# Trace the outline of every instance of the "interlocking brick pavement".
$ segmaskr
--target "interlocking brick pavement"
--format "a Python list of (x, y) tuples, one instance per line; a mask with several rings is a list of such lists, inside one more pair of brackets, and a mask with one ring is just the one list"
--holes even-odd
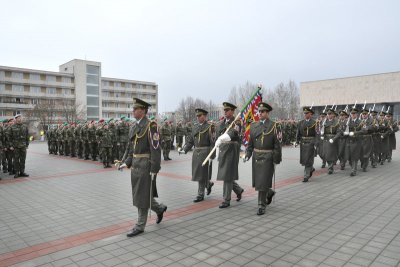
[[(191, 168), (190, 153), (180, 156), (172, 152), (173, 161), (163, 162), (161, 171), (157, 179), (160, 201), (168, 205), (165, 221), (158, 225), (154, 224), (155, 214), (151, 218), (144, 234), (131, 239), (126, 238), (125, 234), (132, 226), (136, 217), (136, 208), (132, 207), (129, 171), (119, 172), (114, 169), (103, 169), (100, 163), (49, 155), (44, 144), (34, 143), (28, 148), (27, 171), (31, 176), (26, 179), (14, 179), (2, 174), (0, 184), (0, 267), (15, 264), (20, 266), (218, 266), (397, 266), (400, 261), (400, 201), (398, 175), (400, 168), (400, 155), (395, 150), (392, 162), (350, 178), (348, 169), (344, 171), (336, 170), (334, 175), (326, 175), (326, 169), (318, 170), (308, 184), (301, 183), (303, 170), (298, 161), (298, 148), (283, 148), (284, 161), (277, 168), (276, 183), (277, 193), (275, 201), (267, 210), (266, 215), (257, 217), (256, 193), (251, 187), (251, 163), (240, 163), (240, 177), (239, 184), (245, 188), (244, 198), (239, 203), (233, 200), (230, 208), (222, 210), (217, 208), (222, 199), (222, 184), (217, 182), (210, 197), (199, 203), (192, 203), (197, 191), (197, 184), (190, 181)], [(212, 176), (216, 176), (216, 162)], [(316, 159), (316, 167), (320, 166), (320, 161)]]

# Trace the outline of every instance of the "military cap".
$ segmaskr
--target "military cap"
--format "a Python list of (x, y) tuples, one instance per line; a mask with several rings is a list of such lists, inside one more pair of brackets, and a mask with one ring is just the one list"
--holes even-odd
[(120, 121), (125, 120), (126, 117), (124, 116), (123, 116), (119, 119), (122, 120)]
[(324, 110), (319, 114), (322, 115), (326, 116), (327, 114), (328, 113)]
[(6, 123), (10, 120), (6, 119), (3, 119), (2, 122), (4, 123)]
[(387, 115), (392, 116), (393, 116), (393, 113), (389, 111), (388, 113), (387, 111)]
[(101, 119), (97, 122), (100, 123), (104, 122), (104, 119)]
[(362, 115), (363, 114), (367, 114), (370, 113), (368, 109), (365, 108), (361, 110)]
[(69, 124), (66, 122), (65, 121), (63, 125), (66, 126)]
[(273, 110), (273, 108), (268, 104), (264, 102), (260, 102), (258, 105), (258, 111), (265, 111), (269, 112)]
[(349, 114), (344, 110), (342, 110), (338, 113), (341, 115), (349, 116)]
[(304, 107), (303, 109), (303, 113), (306, 114), (306, 113), (310, 113), (314, 114), (314, 112), (311, 108), (307, 107)]
[(112, 120), (113, 122), (113, 118), (111, 118), (106, 121), (107, 124), (111, 122)]
[(204, 115), (207, 115), (208, 113), (209, 112), (205, 110), (200, 108), (197, 108), (196, 110), (195, 108), (196, 116)]
[(333, 113), (334, 115), (336, 113), (334, 109), (330, 108), (328, 109), (327, 110), (327, 114)]
[(378, 114), (381, 116), (387, 115), (386, 114), (386, 112), (382, 111)]
[(374, 110), (373, 111), (372, 109), (371, 114), (376, 115), (378, 112)]
[(238, 107), (236, 106), (235, 105), (228, 102), (223, 102), (223, 104), (224, 110), (228, 109), (232, 109), (234, 110)]
[(21, 114), (17, 114), (14, 116), (14, 120), (15, 119), (22, 116)]
[(359, 111), (356, 107), (352, 107), (354, 108), (351, 108), (350, 113), (358, 113)]
[(147, 109), (152, 105), (138, 98), (133, 98), (133, 108), (140, 108)]

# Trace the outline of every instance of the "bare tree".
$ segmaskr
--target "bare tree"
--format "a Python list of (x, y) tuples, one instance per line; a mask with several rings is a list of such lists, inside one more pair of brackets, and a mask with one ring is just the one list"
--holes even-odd
[(257, 85), (252, 83), (248, 80), (245, 84), (233, 87), (231, 90), (229, 97), (229, 102), (236, 105), (238, 108), (242, 108), (247, 102), (254, 93), (257, 88)]
[(62, 100), (61, 105), (61, 116), (64, 122), (71, 123), (75, 123), (79, 120), (81, 120), (86, 117), (85, 116), (86, 114), (84, 105), (83, 105), (72, 100), (64, 99), (66, 100)]
[(55, 123), (56, 114), (55, 110), (55, 106), (53, 102), (45, 101), (43, 100), (36, 104), (35, 104), (34, 108), (30, 111), (27, 112), (26, 116), (32, 121), (38, 121), (39, 125), (42, 130), (47, 130), (49, 124)]
[(263, 100), (271, 104), (274, 109), (274, 117), (282, 119), (295, 118), (299, 116), (300, 107), (299, 106), (299, 90), (297, 86), (294, 81), (289, 81), (287, 84), (281, 83), (277, 85), (274, 89), (264, 90), (263, 96)]

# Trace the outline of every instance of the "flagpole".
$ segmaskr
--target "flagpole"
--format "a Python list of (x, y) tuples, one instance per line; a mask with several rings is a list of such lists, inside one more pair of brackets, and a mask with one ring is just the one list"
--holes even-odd
[[(253, 93), (251, 97), (242, 108), (235, 118), (229, 126), (225, 131), (224, 134), (226, 133), (232, 128), (236, 121), (240, 116), (244, 110), (249, 104), (253, 99), (257, 93), (261, 90), (261, 86), (258, 86), (256, 91)], [(203, 166), (207, 163), (211, 156), (213, 154), (217, 147), (215, 145), (208, 155), (204, 161), (203, 160), (202, 166)]]

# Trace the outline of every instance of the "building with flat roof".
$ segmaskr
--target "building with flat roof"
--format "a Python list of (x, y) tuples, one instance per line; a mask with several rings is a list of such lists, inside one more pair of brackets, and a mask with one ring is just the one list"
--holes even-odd
[(367, 108), (372, 107), (375, 103), (375, 110), (382, 111), (382, 106), (385, 111), (390, 107), (395, 116), (400, 114), (400, 72), (393, 72), (360, 76), (339, 78), (315, 81), (302, 82), (300, 85), (300, 102), (301, 106), (309, 106), (314, 105), (318, 114), (322, 111), (325, 105), (332, 106), (333, 104), (338, 105), (338, 109), (343, 109), (346, 105), (353, 106), (357, 100), (357, 106), (362, 107), (365, 101)]
[(111, 78), (102, 77), (101, 66), (100, 62), (75, 59), (59, 66), (59, 72), (0, 66), (0, 118), (2, 119), (21, 114), (28, 119), (34, 108), (42, 104), (51, 105), (52, 119), (51, 123), (59, 123), (66, 120), (63, 110), (66, 106), (82, 109), (78, 119), (89, 120), (97, 120), (101, 118), (119, 118), (123, 116), (132, 117), (132, 97), (138, 97), (148, 102), (152, 105), (148, 115), (157, 115), (158, 107), (158, 85), (153, 82), (149, 82), (125, 79)]

